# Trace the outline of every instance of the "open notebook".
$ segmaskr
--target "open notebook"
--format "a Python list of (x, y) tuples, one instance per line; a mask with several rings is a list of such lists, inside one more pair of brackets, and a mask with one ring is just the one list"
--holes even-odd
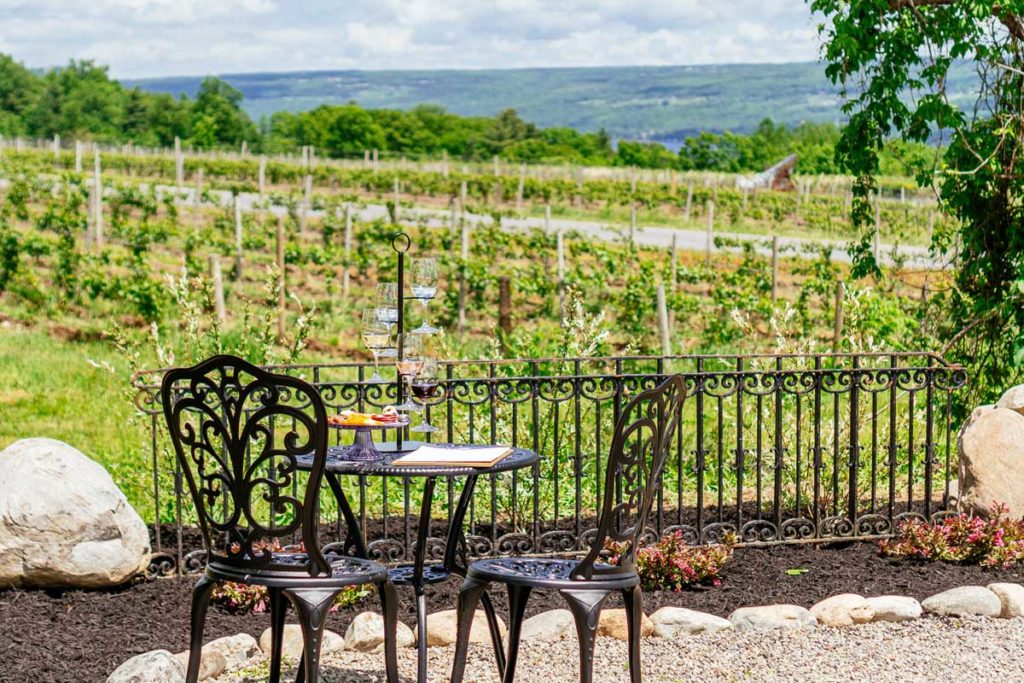
[(486, 468), (492, 466), (513, 452), (509, 447), (502, 446), (475, 448), (458, 448), (429, 446), (425, 445), (393, 461), (393, 465), (422, 466), (456, 466)]

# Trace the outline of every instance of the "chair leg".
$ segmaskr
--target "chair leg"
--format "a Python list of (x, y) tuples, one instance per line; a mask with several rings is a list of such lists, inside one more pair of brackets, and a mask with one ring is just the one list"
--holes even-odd
[(397, 598), (394, 586), (389, 580), (377, 584), (378, 593), (380, 598), (384, 620), (385, 640), (385, 655), (386, 675), (388, 683), (398, 683), (399, 679), (397, 659)]
[(565, 589), (559, 591), (568, 604), (574, 617), (579, 641), (580, 669), (579, 679), (581, 683), (591, 683), (593, 676), (593, 655), (599, 618), (602, 604), (609, 594), (608, 591), (580, 589)]
[(303, 636), (303, 659), (300, 665), (304, 670), (296, 679), (309, 683), (319, 683), (319, 662), (321, 642), (327, 615), (339, 591), (324, 589), (283, 589), (283, 593), (291, 602), (297, 613)]
[(287, 601), (279, 588), (269, 588), (268, 593), (271, 617), (271, 650), (269, 679), (270, 683), (280, 683), (281, 671), (281, 662), (284, 627), (287, 609)]
[(496, 612), (487, 592), (486, 591), (482, 594), (480, 602), (486, 616), (498, 671), (499, 677), (503, 679), (506, 666), (506, 660), (501, 633)]
[(205, 620), (212, 591), (217, 582), (204, 575), (198, 581), (193, 590), (191, 610), (191, 632), (189, 658), (186, 676), (186, 683), (197, 683), (199, 675)]
[(486, 591), (488, 583), (468, 577), (463, 582), (458, 598), (457, 615), (457, 634), (456, 647), (450, 681), (454, 683), (461, 683), (463, 678), (474, 615), (482, 594)]
[(522, 624), (524, 619), (527, 603), (532, 589), (527, 586), (508, 584), (509, 610), (508, 650), (502, 679), (503, 683), (511, 683), (514, 679), (521, 633)]
[(632, 683), (641, 683), (642, 679), (641, 658), (641, 643), (643, 614), (642, 603), (642, 593), (640, 585), (623, 591), (628, 630), (628, 644), (630, 679)]

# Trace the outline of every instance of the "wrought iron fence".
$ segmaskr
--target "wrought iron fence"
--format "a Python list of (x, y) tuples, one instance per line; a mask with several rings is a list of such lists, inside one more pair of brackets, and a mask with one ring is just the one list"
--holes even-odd
[[(429, 401), (429, 420), (441, 428), (434, 441), (505, 444), (534, 449), (542, 458), (531, 471), (493, 476), (478, 486), (467, 518), (469, 543), (475, 555), (572, 553), (587, 549), (593, 537), (606, 453), (616, 416), (631, 394), (657, 384), (666, 374), (683, 374), (689, 391), (682, 422), (650, 522), (649, 537), (680, 531), (690, 543), (716, 542), (731, 532), (740, 543), (776, 543), (885, 536), (905, 517), (937, 518), (950, 510), (950, 487), (957, 471), (952, 419), (953, 394), (967, 382), (964, 370), (928, 353), (700, 356), (467, 361), (446, 363), (443, 391)], [(181, 472), (168, 447), (157, 389), (163, 372), (156, 370), (136, 375), (137, 406), (150, 416), (154, 532), (164, 571), (194, 566), (196, 543), (189, 531), (191, 511), (183, 490)], [(412, 558), (419, 498), (418, 481), (402, 477), (383, 479), (357, 477), (343, 483), (367, 533), (371, 555), (394, 561)], [(390, 404), (396, 395), (396, 384), (368, 384), (365, 364), (278, 366), (275, 371), (302, 377), (317, 387), (329, 410), (370, 409)], [(443, 554), (442, 532), (461, 488), (460, 479), (442, 481), (442, 503), (434, 511), (435, 533), (428, 542), (428, 555)], [(340, 535), (341, 521), (329, 495), (323, 495), (322, 520)]]

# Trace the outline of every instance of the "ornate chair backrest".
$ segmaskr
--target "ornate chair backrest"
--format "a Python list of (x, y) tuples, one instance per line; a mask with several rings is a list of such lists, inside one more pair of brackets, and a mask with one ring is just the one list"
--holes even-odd
[(674, 375), (655, 388), (643, 391), (629, 401), (616, 423), (605, 474), (604, 499), (598, 523), (597, 535), (589, 553), (573, 572), (573, 578), (591, 578), (595, 570), (594, 563), (601, 555), (609, 541), (623, 545), (616, 566), (607, 572), (635, 572), (636, 552), (661, 479), (662, 473), (680, 421), (686, 392), (682, 375)]
[[(255, 572), (306, 571), (312, 576), (330, 574), (331, 568), (320, 549), (317, 534), (317, 501), (326, 457), (327, 441), (327, 417), (322, 399), (313, 387), (300, 379), (268, 372), (240, 358), (220, 354), (189, 368), (175, 368), (165, 374), (161, 388), (162, 405), (174, 448), (197, 513), (209, 560)], [(290, 540), (297, 532), (302, 541), (305, 555), (274, 557), (273, 552), (286, 538)], [(298, 482), (296, 456), (314, 455), (304, 493)]]

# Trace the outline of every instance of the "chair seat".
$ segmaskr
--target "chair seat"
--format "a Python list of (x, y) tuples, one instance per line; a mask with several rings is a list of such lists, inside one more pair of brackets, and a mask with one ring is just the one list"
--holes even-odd
[(252, 584), (282, 587), (297, 586), (339, 587), (387, 581), (388, 576), (387, 567), (375, 561), (330, 553), (324, 554), (332, 569), (331, 575), (310, 576), (308, 572), (309, 558), (305, 552), (272, 552), (272, 564), (264, 567), (257, 565), (246, 567), (225, 563), (215, 556), (210, 561), (207, 567), (207, 574), (217, 580), (224, 580)]
[(591, 579), (575, 579), (570, 576), (580, 562), (576, 560), (570, 560), (539, 558), (518, 558), (511, 557), (486, 559), (471, 563), (468, 571), (468, 577), (483, 581), (537, 587), (545, 587), (554, 589), (579, 588), (596, 583), (601, 589), (618, 590), (632, 587), (639, 584), (639, 578), (636, 573), (620, 571), (612, 565), (600, 563), (594, 564), (594, 572)]

